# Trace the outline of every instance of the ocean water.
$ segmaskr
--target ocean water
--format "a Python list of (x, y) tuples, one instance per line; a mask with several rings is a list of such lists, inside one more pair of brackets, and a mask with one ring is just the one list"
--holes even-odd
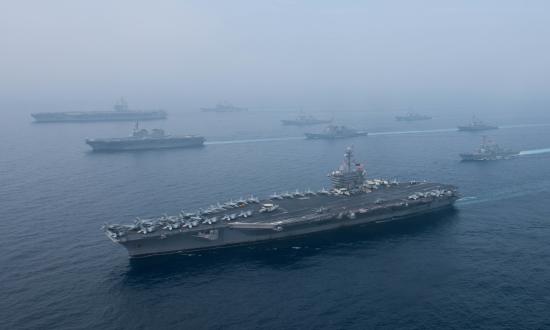
[[(87, 137), (125, 136), (131, 130), (133, 123), (33, 124), (26, 109), (18, 109), (0, 122), (0, 293), (0, 329), (238, 329), (255, 328), (278, 329), (367, 328), (408, 329), (541, 329), (550, 327), (550, 115), (486, 116), (504, 127), (487, 133), (501, 145), (523, 151), (521, 157), (499, 162), (461, 163), (457, 154), (477, 148), (482, 134), (456, 132), (453, 128), (471, 115), (439, 116), (428, 122), (401, 123), (393, 121), (393, 114), (352, 112), (335, 114), (338, 122), (374, 132), (367, 137), (336, 141), (307, 141), (302, 138), (304, 130), (321, 130), (281, 126), (279, 120), (295, 115), (287, 112), (264, 111), (230, 114), (180, 113), (173, 111), (168, 121), (141, 123), (144, 128), (162, 127), (171, 133), (205, 134), (209, 142), (204, 148), (103, 154), (91, 153), (83, 141)], [(420, 217), (411, 221), (325, 233), (302, 239), (212, 252), (129, 260), (125, 250), (108, 240), (99, 229), (104, 222), (132, 222), (135, 217), (172, 213), (254, 193), (263, 197), (275, 192), (328, 186), (327, 173), (341, 162), (344, 148), (352, 144), (358, 160), (364, 161), (370, 177), (441, 181), (457, 185), (463, 197), (454, 211)], [(317, 117), (330, 117), (329, 113), (318, 113)]]

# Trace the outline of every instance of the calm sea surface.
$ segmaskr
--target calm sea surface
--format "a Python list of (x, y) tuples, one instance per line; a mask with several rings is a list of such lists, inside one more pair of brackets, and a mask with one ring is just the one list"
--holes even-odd
[[(468, 120), (469, 115), (438, 117), (426, 122), (398, 123), (390, 113), (318, 113), (317, 117), (335, 116), (338, 122), (360, 129), (387, 133), (340, 141), (304, 141), (303, 128), (280, 126), (280, 119), (294, 117), (293, 113), (261, 111), (234, 114), (172, 113), (169, 120), (141, 123), (146, 128), (162, 127), (170, 133), (205, 134), (210, 144), (200, 149), (94, 154), (84, 143), (84, 138), (126, 136), (133, 123), (33, 124), (26, 108), (0, 120), (0, 329), (189, 329), (300, 328), (477, 329), (550, 329), (550, 152), (550, 116), (488, 116), (484, 119), (504, 126), (488, 134), (503, 146), (525, 151), (523, 156), (507, 161), (480, 163), (459, 163), (458, 153), (473, 150), (480, 143), (481, 134), (454, 132), (453, 127)], [(109, 241), (100, 229), (104, 222), (132, 222), (134, 218), (190, 210), (219, 201), (254, 194), (264, 197), (274, 192), (328, 186), (327, 173), (341, 162), (344, 148), (353, 144), (357, 159), (365, 162), (370, 177), (433, 180), (457, 185), (464, 198), (457, 203), (456, 211), (418, 218), (414, 221), (321, 234), (305, 239), (191, 255), (177, 255), (130, 261), (125, 250)]]

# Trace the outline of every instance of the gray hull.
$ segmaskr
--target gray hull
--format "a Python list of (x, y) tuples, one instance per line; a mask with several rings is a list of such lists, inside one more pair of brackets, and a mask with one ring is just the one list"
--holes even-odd
[(202, 137), (181, 137), (179, 138), (164, 138), (130, 139), (92, 139), (86, 140), (86, 143), (92, 147), (93, 151), (100, 152), (125, 151), (140, 150), (163, 149), (181, 148), (202, 147), (204, 144), (205, 139)]
[(35, 122), (42, 123), (65, 122), (90, 122), (113, 121), (136, 121), (165, 119), (167, 116), (166, 112), (160, 110), (158, 111), (103, 111), (81, 112), (62, 112), (40, 113), (34, 113), (30, 115), (35, 119)]
[(447, 201), (424, 206), (420, 206), (403, 211), (371, 216), (358, 217), (354, 220), (333, 218), (328, 220), (323, 224), (310, 225), (298, 225), (279, 232), (268, 229), (244, 229), (224, 228), (218, 229), (217, 238), (213, 240), (197, 237), (197, 233), (185, 233), (169, 236), (163, 239), (152, 238), (135, 242), (121, 243), (128, 251), (130, 257), (135, 258), (174, 253), (216, 249), (244, 245), (256, 244), (270, 241), (288, 239), (326, 231), (355, 226), (372, 224), (372, 225), (405, 219), (450, 208), (454, 205), (451, 201)]
[[(122, 235), (114, 235), (115, 231), (107, 231), (108, 237), (126, 248), (130, 257), (140, 257), (181, 252), (213, 249), (285, 239), (346, 227), (387, 222), (433, 212), (451, 207), (458, 197), (452, 186), (429, 183), (411, 184), (398, 184), (351, 196), (316, 196), (279, 200), (266, 200), (261, 203), (275, 203), (281, 207), (274, 213), (257, 213), (261, 204), (248, 205), (219, 213), (220, 217), (234, 212), (253, 211), (253, 215), (245, 219), (239, 217), (231, 221), (220, 221), (209, 224), (200, 224), (194, 228), (166, 229), (159, 229), (147, 234), (130, 231)], [(447, 191), (439, 195), (428, 195), (434, 191)], [(426, 193), (424, 197), (415, 197), (418, 192)], [(323, 212), (314, 211), (323, 206)]]
[(508, 153), (495, 154), (491, 154), (487, 155), (483, 154), (468, 153), (460, 154), (462, 161), (483, 161), (498, 160), (509, 159), (513, 157), (517, 156), (520, 154), (517, 152), (510, 152)]

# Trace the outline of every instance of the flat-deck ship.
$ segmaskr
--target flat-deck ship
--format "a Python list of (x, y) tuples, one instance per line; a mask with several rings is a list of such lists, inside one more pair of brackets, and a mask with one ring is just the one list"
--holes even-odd
[(114, 106), (113, 111), (83, 111), (61, 112), (50, 112), (32, 113), (31, 115), (37, 123), (66, 122), (88, 122), (111, 121), (118, 121), (155, 120), (164, 119), (167, 117), (167, 113), (162, 110), (130, 110), (125, 100), (121, 98)]
[(118, 138), (102, 138), (86, 139), (86, 143), (96, 152), (106, 152), (140, 150), (163, 149), (202, 147), (205, 141), (205, 137), (192, 135), (168, 135), (161, 129), (156, 129), (148, 130), (139, 128), (137, 121), (134, 130), (131, 136)]
[(278, 240), (346, 227), (394, 221), (450, 208), (458, 198), (457, 189), (453, 185), (412, 181), (403, 183), (379, 179), (368, 179), (362, 165), (353, 160), (352, 149), (347, 148), (344, 161), (338, 169), (329, 173), (333, 188), (315, 191), (309, 190), (280, 193), (275, 193), (265, 199), (260, 199), (254, 196), (214, 204), (206, 208), (196, 211), (145, 219), (138, 218), (134, 223), (129, 225), (107, 224), (102, 227), (106, 235), (114, 242), (126, 247), (130, 257), (140, 257), (181, 252), (213, 249)]

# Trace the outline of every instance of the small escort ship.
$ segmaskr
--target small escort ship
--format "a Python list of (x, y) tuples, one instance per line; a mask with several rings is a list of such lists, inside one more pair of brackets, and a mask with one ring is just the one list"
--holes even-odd
[(305, 133), (306, 139), (330, 139), (328, 140), (337, 139), (350, 138), (354, 137), (363, 136), (367, 136), (368, 132), (364, 131), (360, 131), (343, 126), (333, 125), (328, 125), (323, 132), (319, 133)]
[(112, 111), (92, 111), (70, 112), (52, 112), (34, 113), (30, 115), (39, 123), (54, 122), (87, 122), (110, 121), (125, 121), (148, 120), (155, 120), (164, 119), (167, 117), (167, 113), (162, 110), (130, 110), (125, 100), (122, 97), (114, 106)]
[(220, 103), (215, 106), (216, 107), (210, 108), (201, 108), (201, 111), (206, 112), (216, 112), (220, 113), (233, 112), (240, 112), (249, 110), (246, 108), (237, 107), (231, 104), (227, 103)]
[(471, 153), (465, 153), (459, 154), (463, 161), (482, 161), (497, 160), (508, 159), (519, 155), (519, 151), (509, 150), (511, 149), (505, 149), (501, 147), (497, 144), (490, 140), (484, 135), (481, 146), (475, 151)]
[(498, 129), (500, 127), (496, 126), (487, 124), (479, 120), (474, 116), (471, 121), (468, 125), (458, 126), (458, 130), (461, 131), (475, 132), (482, 131)]
[(429, 120), (433, 118), (430, 116), (420, 114), (416, 113), (409, 112), (405, 115), (401, 116), (397, 116), (394, 118), (398, 121), (404, 121), (409, 122), (414, 121)]
[(110, 138), (86, 139), (85, 143), (92, 147), (93, 151), (119, 151), (142, 150), (159, 149), (180, 148), (199, 147), (204, 146), (205, 138), (201, 136), (186, 135), (178, 136), (167, 135), (162, 129), (152, 129), (150, 132), (146, 129), (140, 129), (137, 121), (134, 130), (131, 136), (120, 138)]
[(451, 208), (458, 197), (457, 189), (453, 185), (412, 181), (405, 183), (376, 179), (368, 179), (367, 174), (362, 165), (353, 160), (352, 148), (347, 148), (342, 165), (336, 170), (328, 174), (332, 183), (332, 189), (310, 190), (280, 193), (275, 193), (263, 200), (253, 196), (215, 204), (194, 212), (181, 212), (177, 214), (144, 219), (138, 218), (132, 225), (107, 224), (102, 227), (108, 238), (126, 248), (130, 257), (140, 257), (163, 254), (213, 249), (278, 240), (346, 227), (387, 222), (411, 217)]
[(288, 126), (307, 126), (332, 123), (333, 119), (318, 119), (310, 115), (301, 115), (296, 118), (297, 119), (287, 120), (283, 120), (281, 121), (283, 125)]

